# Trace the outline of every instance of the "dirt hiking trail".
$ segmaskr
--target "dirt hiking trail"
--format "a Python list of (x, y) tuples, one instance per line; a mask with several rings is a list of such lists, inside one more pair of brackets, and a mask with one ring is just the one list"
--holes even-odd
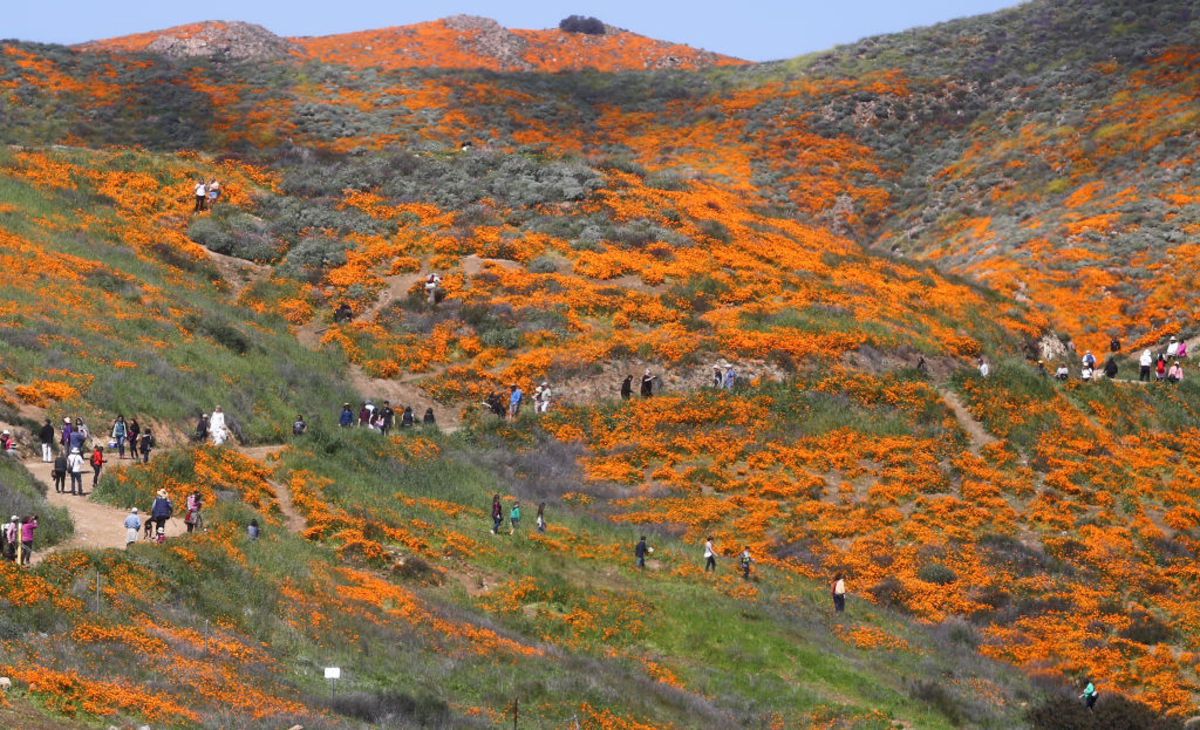
[(969, 411), (957, 393), (945, 388), (941, 388), (937, 391), (954, 414), (956, 419), (967, 434), (969, 439), (969, 449), (973, 455), (978, 456), (983, 448), (994, 443), (998, 440), (984, 429), (982, 425)]

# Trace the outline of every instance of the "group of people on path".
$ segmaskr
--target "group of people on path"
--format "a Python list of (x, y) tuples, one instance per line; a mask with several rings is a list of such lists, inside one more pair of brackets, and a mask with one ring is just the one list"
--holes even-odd
[[(652, 375), (650, 370), (646, 369), (640, 381), (640, 393), (641, 397), (646, 398), (652, 397), (654, 393), (654, 383), (659, 380), (658, 376)], [(627, 400), (632, 397), (633, 389), (633, 375), (627, 375), (620, 385), (619, 391), (621, 398)]]
[[(349, 403), (344, 403), (338, 421), (340, 428), (350, 428), (355, 427), (368, 428), (385, 436), (397, 425), (401, 428), (407, 428), (419, 425), (429, 428), (437, 428), (437, 423), (432, 407), (427, 408), (423, 416), (419, 421), (411, 406), (404, 406), (397, 418), (396, 411), (386, 399), (378, 408), (371, 400), (362, 402), (356, 416)], [(307, 431), (307, 424), (301, 415), (293, 425), (293, 435), (299, 436)]]
[(206, 182), (201, 178), (197, 178), (193, 189), (195, 202), (193, 212), (201, 212), (211, 208), (215, 205), (219, 197), (221, 187), (216, 178), (211, 178)]
[[(498, 534), (503, 524), (504, 516), (504, 510), (499, 494), (494, 494), (491, 512), (493, 523), (491, 531), (492, 536)], [(509, 512), (510, 535), (515, 535), (520, 526), (521, 510), (519, 500), (514, 500)], [(545, 533), (546, 529), (545, 514), (545, 501), (538, 504), (535, 527), (537, 533)]]
[[(1159, 382), (1177, 383), (1182, 381), (1184, 377), (1181, 361), (1185, 360), (1188, 356), (1188, 346), (1185, 340), (1172, 336), (1164, 352), (1159, 352), (1156, 357), (1149, 347), (1144, 350), (1139, 359), (1139, 382), (1150, 382), (1152, 373), (1155, 380)], [(1171, 364), (1167, 365), (1169, 359)]]
[(732, 390), (736, 383), (738, 377), (735, 367), (730, 364), (726, 361), (722, 361), (713, 365), (713, 370), (711, 383), (712, 387), (719, 389), (727, 389)]
[(34, 532), (38, 527), (38, 514), (21, 517), (13, 515), (0, 532), (0, 539), (3, 543), (0, 547), (0, 552), (6, 560), (22, 565), (29, 565), (33, 550)]
[(192, 437), (193, 441), (199, 443), (209, 441), (216, 446), (222, 446), (229, 438), (229, 430), (224, 413), (220, 405), (216, 405), (211, 414), (201, 413)]
[[(482, 405), (498, 417), (513, 421), (517, 419), (525, 400), (525, 395), (518, 383), (511, 383), (507, 403), (503, 396), (493, 390), (485, 399)], [(553, 395), (549, 382), (544, 380), (540, 385), (536, 385), (532, 398), (532, 409), (535, 414), (544, 414), (548, 412)]]

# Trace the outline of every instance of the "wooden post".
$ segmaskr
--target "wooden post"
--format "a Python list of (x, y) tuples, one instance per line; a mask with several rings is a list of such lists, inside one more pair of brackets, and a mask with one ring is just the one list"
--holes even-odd
[(513, 730), (517, 730), (518, 726), (519, 704), (519, 699), (514, 698), (513, 711)]

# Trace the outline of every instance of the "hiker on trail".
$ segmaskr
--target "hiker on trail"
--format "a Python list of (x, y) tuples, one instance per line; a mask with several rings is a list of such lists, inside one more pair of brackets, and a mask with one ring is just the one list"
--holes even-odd
[(437, 291), (441, 281), (440, 275), (431, 272), (426, 278), (424, 287), (427, 295), (427, 302), (431, 305), (436, 304)]
[(437, 424), (432, 407), (427, 407), (426, 411), (423, 416), (422, 422), (425, 428), (437, 428)]
[(1181, 339), (1179, 345), (1176, 356), (1179, 359), (1183, 359), (1187, 357), (1187, 342)]
[(544, 415), (548, 410), (551, 398), (551, 390), (548, 384), (545, 380), (541, 385), (541, 390), (540, 397), (535, 400), (535, 411)]
[(749, 547), (745, 546), (740, 558), (740, 563), (743, 573), (743, 579), (749, 580), (751, 566), (754, 561), (750, 553)]
[(1110, 379), (1112, 379), (1116, 377), (1118, 373), (1118, 366), (1115, 357), (1110, 355), (1106, 360), (1103, 371), (1106, 376)]
[(502, 508), (499, 495), (495, 494), (493, 498), (492, 512), (493, 526), (491, 532), (493, 535), (497, 534), (503, 519), (502, 512)]
[(334, 312), (333, 317), (335, 323), (340, 323), (352, 320), (354, 315), (351, 307), (347, 302), (343, 302), (338, 305)]
[(1167, 369), (1166, 358), (1160, 353), (1156, 361), (1155, 370), (1156, 380), (1161, 381), (1165, 378)]
[(724, 376), (721, 368), (719, 364), (713, 365), (713, 377), (712, 386), (719, 389), (723, 386), (724, 380)]
[(835, 611), (840, 613), (845, 611), (845, 601), (846, 591), (843, 573), (837, 573), (834, 577), (834, 581), (832, 586), (831, 593), (834, 605)]
[(36, 514), (30, 517), (26, 517), (21, 520), (20, 533), (21, 544), (20, 551), (20, 563), (29, 566), (33, 550), (34, 532), (38, 526), (38, 517)]
[(704, 548), (705, 568), (705, 572), (715, 572), (716, 568), (715, 554), (715, 549), (713, 545), (713, 537), (709, 535), (706, 539)]
[(345, 403), (339, 417), (339, 426), (343, 428), (348, 428), (352, 426), (354, 421), (354, 416), (349, 403)]
[(189, 533), (193, 532), (197, 524), (201, 523), (200, 513), (202, 506), (202, 498), (199, 491), (195, 491), (186, 498), (186, 514), (184, 520), (186, 527), (186, 531)]
[(1110, 341), (1110, 352), (1115, 353), (1119, 352), (1121, 348), (1121, 342), (1115, 334)]
[(292, 432), (293, 436), (300, 436), (306, 433), (308, 426), (302, 414), (298, 414), (292, 425)]
[(247, 533), (250, 540), (257, 540), (260, 535), (260, 529), (256, 518), (252, 518), (247, 527)]
[(73, 430), (70, 417), (63, 417), (63, 425), (61, 429), (61, 435), (60, 442), (65, 452), (70, 450), (70, 441)]
[(46, 418), (44, 423), (39, 432), (39, 440), (41, 444), (42, 454), (42, 461), (45, 463), (51, 463), (54, 458), (54, 450), (53, 446), (55, 434), (55, 430), (53, 426), (50, 418)]
[(202, 180), (198, 179), (194, 187), (194, 193), (195, 203), (193, 212), (201, 212), (206, 209), (207, 191), (206, 186)]
[(646, 538), (643, 534), (635, 547), (635, 555), (637, 562), (637, 566), (640, 570), (645, 568), (645, 557), (650, 552), (650, 548), (646, 545)]
[(1085, 703), (1085, 707), (1089, 710), (1093, 710), (1098, 693), (1091, 679), (1089, 677), (1086, 681), (1086, 685), (1080, 697)]
[(148, 427), (140, 437), (139, 442), (139, 449), (142, 456), (143, 463), (148, 463), (149, 457), (152, 450), (156, 445), (156, 440)]
[(382, 406), (379, 411), (379, 416), (381, 420), (380, 425), (380, 431), (383, 436), (387, 436), (388, 432), (392, 429), (394, 423), (395, 415), (394, 409), (390, 405), (390, 401), (384, 400)]
[(928, 377), (928, 368), (927, 363), (923, 355), (920, 355), (918, 361), (916, 365), (916, 369), (922, 377)]
[(132, 459), (137, 460), (137, 448), (138, 448), (141, 429), (136, 419), (131, 419), (128, 423), (127, 429), (128, 435), (128, 441)]
[(214, 407), (214, 410), (210, 417), (209, 424), (209, 432), (213, 445), (218, 446), (222, 445), (228, 439), (228, 433), (224, 413), (219, 405)]
[(3, 533), (4, 547), (4, 558), (11, 562), (16, 560), (17, 554), (17, 547), (20, 541), (20, 521), (18, 515), (13, 515), (8, 523), (4, 525)]
[(1048, 376), (1048, 372), (1044, 362), (1041, 360), (1037, 360), (1037, 371), (1040, 376), (1044, 378)]
[(513, 383), (510, 387), (510, 392), (508, 412), (509, 420), (515, 420), (518, 416), (523, 396), (523, 392), (517, 384)]
[(103, 466), (106, 462), (103, 455), (103, 449), (97, 444), (92, 453), (90, 459), (90, 463), (93, 468), (93, 491), (97, 486), (99, 477)]
[(1147, 382), (1150, 380), (1151, 370), (1154, 360), (1150, 349), (1146, 348), (1140, 357), (1139, 362), (1139, 382)]
[(411, 406), (405, 406), (405, 407), (401, 415), (401, 428), (410, 428), (414, 426), (415, 422), (415, 417)]
[(134, 507), (130, 509), (130, 513), (125, 519), (123, 525), (126, 530), (126, 548), (137, 541), (139, 532), (142, 525), (141, 519), (138, 515), (138, 509)]
[(367, 401), (360, 404), (360, 408), (357, 417), (357, 424), (359, 428), (369, 426), (371, 418), (371, 411), (368, 407)]
[(515, 501), (510, 511), (510, 535), (514, 535), (519, 525), (521, 517), (520, 506), (519, 501)]
[(1081, 380), (1084, 382), (1091, 382), (1093, 375), (1093, 370), (1089, 365), (1084, 365), (1081, 370)]
[(110, 434), (111, 440), (117, 449), (119, 460), (124, 458), (126, 439), (128, 434), (124, 416), (119, 414), (113, 423)]
[[(197, 443), (202, 443), (206, 441), (208, 437), (209, 427), (209, 415), (206, 413), (202, 413), (199, 418), (193, 436), (193, 441)], [(136, 460), (136, 444), (133, 444), (134, 457)]]
[(643, 398), (651, 397), (653, 394), (653, 384), (657, 377), (658, 376), (652, 376), (649, 369), (646, 369), (641, 379), (640, 394)]
[(82, 453), (86, 448), (86, 443), (90, 435), (89, 431), (81, 418), (77, 416), (74, 421), (74, 426), (70, 438), (69, 448), (77, 449)]
[(1183, 372), (1179, 362), (1176, 359), (1173, 363), (1167, 374), (1166, 378), (1169, 383), (1177, 383), (1183, 381)]
[(72, 449), (67, 458), (67, 466), (71, 481), (71, 495), (79, 495), (83, 494), (82, 475), (84, 460), (78, 449)]
[(725, 372), (724, 384), (724, 388), (729, 390), (733, 389), (737, 379), (737, 376), (735, 368), (731, 367)]
[(632, 383), (633, 375), (627, 375), (620, 386), (620, 395), (622, 399), (627, 400), (631, 398), (632, 392)]
[(1088, 349), (1082, 359), (1082, 367), (1094, 368), (1095, 366), (1096, 360), (1093, 354)]
[(1177, 357), (1178, 354), (1179, 344), (1177, 337), (1171, 335), (1166, 351), (1166, 357), (1170, 358)]
[(208, 205), (210, 209), (214, 206), (218, 199), (220, 194), (220, 184), (216, 178), (211, 178), (206, 186), (207, 190)]
[(983, 359), (985, 358), (979, 357), (977, 363), (978, 369), (981, 377), (986, 378), (990, 375), (990, 369), (988, 363)]
[(59, 452), (53, 461), (52, 476), (56, 492), (62, 494), (65, 490), (65, 482), (68, 471), (68, 455), (64, 452)]
[(16, 449), (16, 443), (12, 436), (8, 430), (4, 430), (0, 435), (0, 450), (3, 450), (6, 455), (15, 457), (18, 455)]
[(1069, 379), (1069, 373), (1067, 365), (1064, 363), (1057, 368), (1055, 375), (1055, 378), (1061, 381), (1065, 381)]
[(536, 515), (536, 531), (539, 533), (545, 533), (546, 525), (544, 516), (545, 506), (545, 501), (539, 503)]
[(157, 493), (151, 509), (151, 517), (156, 527), (156, 534), (165, 534), (165, 525), (167, 521), (173, 515), (173, 507), (169, 497), (168, 492), (164, 489), (159, 489)]

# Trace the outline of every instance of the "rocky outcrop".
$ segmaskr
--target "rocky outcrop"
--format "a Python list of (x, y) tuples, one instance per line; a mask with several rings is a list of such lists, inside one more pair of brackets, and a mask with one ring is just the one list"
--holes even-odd
[(238, 21), (206, 21), (133, 36), (84, 44), (82, 49), (134, 52), (150, 52), (178, 58), (191, 57), (205, 57), (239, 59), (270, 59), (286, 57), (297, 51), (299, 47), (289, 40), (276, 35), (260, 25)]
[(523, 56), (528, 44), (524, 38), (503, 27), (495, 20), (483, 17), (460, 14), (443, 18), (445, 27), (465, 33), (458, 43), (463, 52), (497, 60), (502, 68), (517, 70), (529, 70), (534, 67), (526, 61)]

